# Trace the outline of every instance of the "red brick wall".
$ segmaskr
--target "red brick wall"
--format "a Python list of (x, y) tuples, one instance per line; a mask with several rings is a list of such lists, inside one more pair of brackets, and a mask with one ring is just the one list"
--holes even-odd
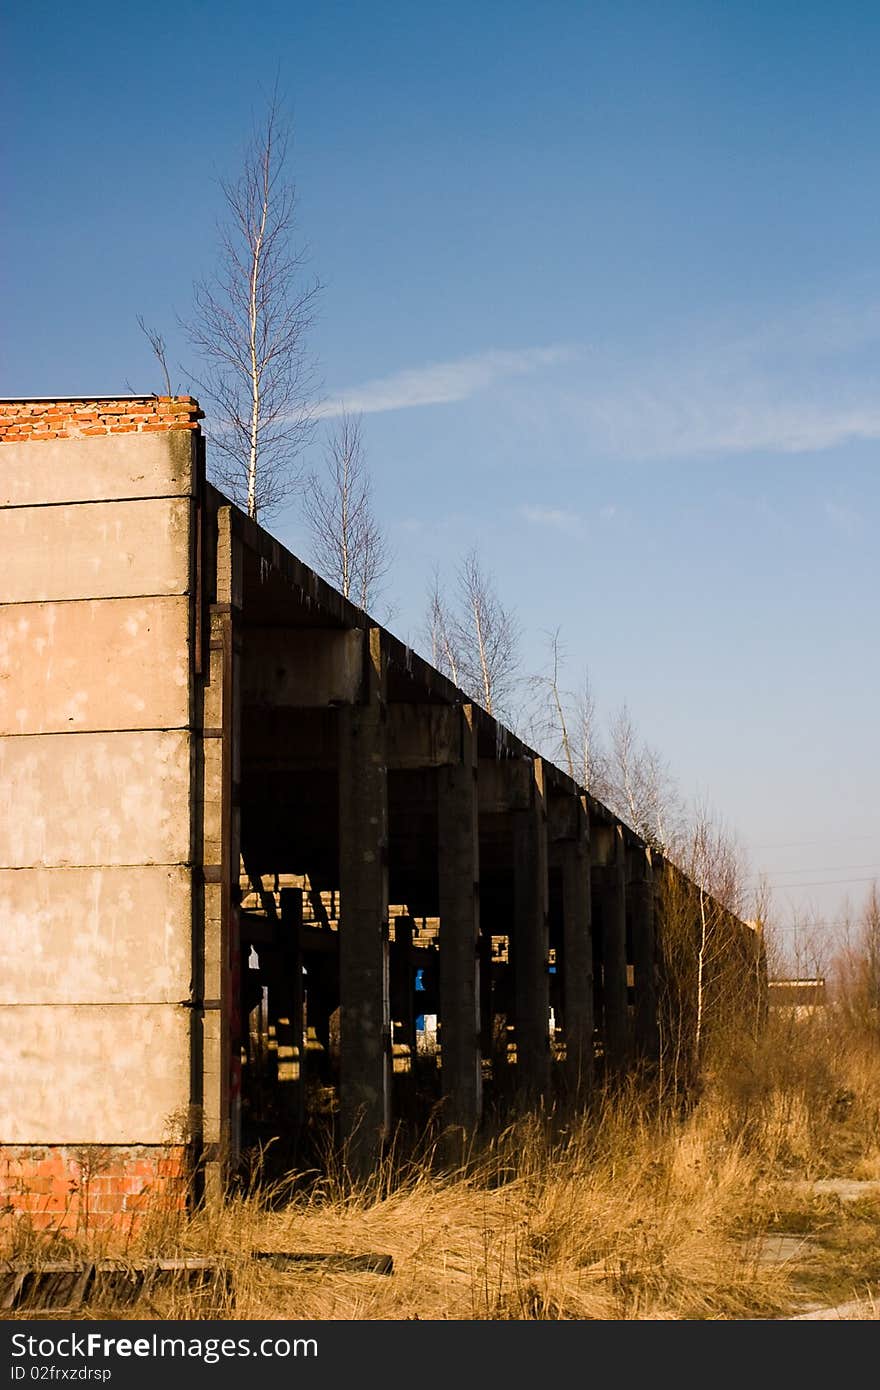
[(49, 401), (0, 401), (0, 442), (32, 441), (61, 438), (73, 438), (122, 433), (198, 429), (198, 421), (205, 416), (192, 396), (156, 396), (130, 399), (93, 399)]
[(189, 1190), (187, 1152), (183, 1145), (131, 1146), (6, 1146), (0, 1147), (0, 1219), (27, 1216), (36, 1228), (54, 1227), (68, 1231), (137, 1225), (147, 1212), (185, 1209)]

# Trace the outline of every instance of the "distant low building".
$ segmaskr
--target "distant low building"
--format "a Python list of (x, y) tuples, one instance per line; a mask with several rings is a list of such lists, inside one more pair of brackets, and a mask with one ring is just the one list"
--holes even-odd
[(789, 1013), (797, 1017), (810, 1017), (819, 1009), (824, 1009), (827, 1003), (826, 980), (822, 975), (815, 977), (799, 977), (772, 979), (768, 982), (770, 1008)]

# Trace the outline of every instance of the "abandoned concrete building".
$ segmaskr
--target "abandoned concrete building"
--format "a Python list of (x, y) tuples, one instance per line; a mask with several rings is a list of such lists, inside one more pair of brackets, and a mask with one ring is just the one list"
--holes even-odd
[[(600, 803), (465, 696), (437, 670), (347, 600), (206, 482), (201, 412), (192, 397), (3, 401), (0, 419), (0, 1205), (42, 1221), (72, 1221), (87, 1200), (94, 1220), (112, 1222), (158, 1193), (183, 1194), (193, 1173), (218, 1186), (251, 1145), (292, 1139), (327, 1116), (357, 1166), (373, 1164), (396, 1121), (438, 1110), (452, 1131), (473, 1132), (489, 1105), (588, 1095), (594, 1076), (660, 1057), (664, 885), (695, 886)], [(765, 970), (759, 933), (713, 904), (724, 917), (732, 966), (750, 990)]]

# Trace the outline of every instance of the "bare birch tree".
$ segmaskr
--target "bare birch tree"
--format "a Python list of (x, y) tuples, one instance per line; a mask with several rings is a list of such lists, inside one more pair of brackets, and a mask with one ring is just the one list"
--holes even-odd
[(518, 683), (519, 652), (519, 628), (514, 614), (501, 603), (491, 577), (482, 567), (476, 549), (472, 548), (461, 561), (452, 602), (446, 600), (437, 571), (429, 595), (425, 627), (434, 663), (489, 713), (499, 718), (509, 716), (509, 705)]
[(611, 724), (604, 792), (610, 808), (631, 826), (652, 847), (666, 853), (674, 852), (680, 841), (683, 828), (683, 806), (675, 781), (667, 765), (658, 752), (641, 740), (628, 708), (624, 703)]
[(531, 713), (530, 726), (534, 740), (546, 749), (551, 759), (559, 759), (574, 780), (578, 775), (573, 733), (570, 729), (572, 696), (561, 684), (565, 654), (561, 643), (560, 628), (547, 634), (548, 656), (547, 670), (529, 677), (528, 685), (538, 705)]
[(589, 674), (585, 671), (581, 688), (575, 692), (564, 686), (562, 675), (566, 655), (561, 638), (561, 632), (559, 628), (547, 635), (548, 647), (547, 669), (531, 677), (528, 682), (536, 701), (530, 716), (530, 728), (534, 737), (545, 749), (549, 758), (558, 760), (581, 787), (601, 800), (605, 799), (607, 778), (595, 704)]
[(316, 278), (304, 282), (305, 250), (294, 246), (296, 191), (285, 170), (292, 130), (281, 112), (277, 90), (271, 96), (262, 124), (254, 129), (238, 178), (221, 181), (227, 219), (219, 228), (219, 264), (214, 273), (194, 285), (194, 315), (183, 327), (204, 365), (201, 375), (194, 378), (206, 409), (214, 475), (220, 487), (254, 519), (279, 509), (300, 481), (296, 459), (313, 431), (312, 393), (314, 369), (306, 348), (306, 337), (313, 320), (320, 283)]
[(597, 713), (589, 673), (585, 671), (580, 689), (575, 694), (571, 721), (572, 739), (576, 769), (575, 777), (581, 786), (601, 801), (607, 801), (607, 759), (600, 734)]
[(842, 937), (831, 959), (831, 974), (835, 992), (835, 1004), (839, 1018), (846, 1023), (853, 1034), (873, 1039), (874, 1045), (880, 1040), (880, 891), (875, 880), (871, 885), (858, 916), (854, 921), (848, 910), (843, 924)]
[(460, 668), (461, 662), (457, 644), (455, 620), (450, 612), (442, 591), (439, 570), (435, 568), (428, 596), (426, 630), (430, 647), (432, 664), (457, 685), (461, 684)]
[(372, 501), (372, 485), (363, 444), (361, 416), (344, 412), (331, 426), (325, 449), (325, 476), (312, 471), (306, 481), (304, 510), (311, 536), (312, 550), (317, 569), (347, 597), (365, 611), (376, 602), (391, 562), (387, 539), (375, 516)]
[(481, 566), (476, 549), (472, 548), (463, 559), (459, 572), (459, 643), (462, 653), (463, 677), (489, 714), (499, 716), (504, 713), (516, 685), (519, 660), (517, 648), (519, 633), (515, 616), (502, 605), (491, 578)]
[(146, 338), (163, 374), (165, 389), (168, 396), (173, 395), (169, 370), (167, 364), (167, 349), (164, 337), (156, 330), (151, 328), (146, 325), (143, 315), (137, 314), (138, 327)]
[(705, 806), (696, 807), (691, 825), (678, 840), (675, 863), (670, 860), (660, 877), (658, 946), (660, 959), (659, 1015), (661, 1036), (661, 1067), (673, 1089), (694, 1087), (709, 1055), (718, 1056), (750, 1035), (757, 1037), (762, 1023), (765, 995), (766, 956), (761, 925), (746, 926), (741, 919), (745, 908), (745, 858), (736, 838), (721, 820)]

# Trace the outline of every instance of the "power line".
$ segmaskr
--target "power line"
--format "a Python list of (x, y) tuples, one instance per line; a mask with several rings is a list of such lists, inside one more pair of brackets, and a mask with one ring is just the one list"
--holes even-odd
[[(880, 866), (874, 863), (866, 864), (819, 866), (812, 865), (786, 869), (777, 869), (773, 871), (774, 875), (804, 872), (805, 868), (809, 871), (830, 871), (841, 872), (853, 870), (864, 870), (871, 869), (880, 874)], [(761, 877), (761, 870), (747, 876), (752, 879)]]
[(840, 886), (845, 887), (851, 884), (876, 882), (877, 874), (863, 878), (855, 878), (839, 880), (829, 880), (807, 881), (799, 883), (767, 883), (765, 887), (774, 888), (789, 889), (813, 886)]
[(811, 931), (815, 929), (836, 929), (844, 927), (858, 927), (858, 922), (854, 919), (815, 919), (809, 918), (802, 921), (786, 922), (773, 922), (773, 929), (783, 931)]
[(847, 843), (853, 840), (877, 840), (877, 832), (865, 834), (853, 834), (841, 837), (830, 837), (826, 836), (819, 839), (797, 841), (793, 842), (779, 842), (755, 845), (753, 848), (757, 850), (764, 849), (771, 849), (840, 843)]

